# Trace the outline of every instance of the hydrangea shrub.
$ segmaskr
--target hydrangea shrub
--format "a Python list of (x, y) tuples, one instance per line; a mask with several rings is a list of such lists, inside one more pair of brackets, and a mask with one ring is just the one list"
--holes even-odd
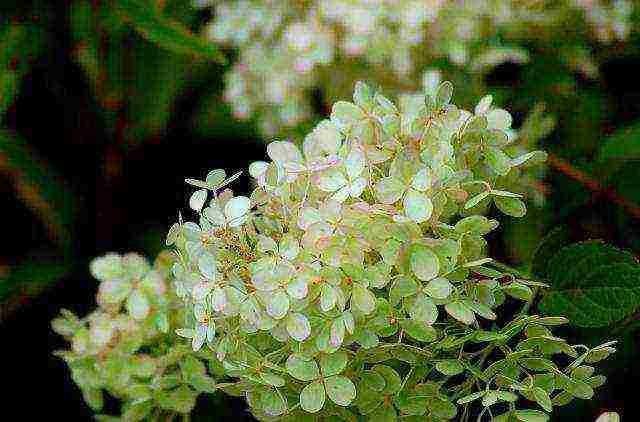
[[(234, 195), (229, 187), (239, 174), (228, 177), (224, 170), (212, 170), (204, 180), (186, 179), (197, 189), (188, 201), (196, 221), (179, 221), (171, 227), (166, 242), (174, 251), (170, 270), (174, 291), (150, 288), (145, 281), (149, 266), (131, 268), (128, 259), (112, 255), (96, 260), (92, 267), (101, 284), (97, 315), (78, 320), (70, 316), (55, 323), (57, 330), (72, 338), (72, 351), (62, 353), (89, 401), (103, 389), (125, 401), (126, 417), (133, 420), (164, 412), (189, 412), (197, 394), (218, 391), (245, 397), (252, 414), (260, 420), (300, 420), (443, 421), (447, 420), (546, 421), (554, 408), (576, 399), (590, 399), (605, 379), (591, 366), (615, 351), (613, 341), (593, 348), (570, 344), (553, 334), (554, 327), (568, 322), (563, 316), (539, 316), (528, 312), (538, 291), (546, 286), (490, 259), (485, 236), (498, 228), (498, 221), (485, 216), (494, 209), (516, 219), (527, 212), (523, 196), (509, 183), (511, 173), (545, 159), (542, 151), (528, 151), (513, 157), (504, 152), (515, 139), (509, 136), (511, 117), (507, 111), (493, 106), (490, 97), (482, 98), (472, 113), (452, 104), (453, 86), (445, 81), (403, 113), (392, 101), (358, 82), (352, 102), (340, 101), (333, 106), (330, 118), (319, 123), (301, 144), (278, 140), (267, 145), (268, 161), (253, 162), (248, 168), (256, 186), (249, 196)], [(114, 318), (136, 325), (140, 340), (129, 346), (132, 336), (121, 334)], [(95, 328), (96, 320), (115, 328), (114, 335)], [(149, 362), (149, 371), (138, 373)]]

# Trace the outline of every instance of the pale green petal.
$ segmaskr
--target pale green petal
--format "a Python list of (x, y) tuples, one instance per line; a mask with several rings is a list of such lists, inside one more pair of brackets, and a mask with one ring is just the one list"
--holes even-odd
[(426, 246), (418, 244), (413, 246), (410, 257), (411, 268), (418, 279), (425, 281), (431, 280), (437, 276), (439, 271), (439, 263), (437, 255)]
[(207, 333), (207, 326), (199, 324), (196, 328), (192, 341), (192, 348), (194, 351), (198, 351), (203, 345), (206, 339)]
[(315, 413), (319, 411), (323, 408), (326, 397), (324, 385), (320, 381), (316, 381), (309, 384), (301, 391), (300, 398), (300, 404), (301, 408), (307, 412), (311, 413)]
[(366, 179), (362, 177), (360, 177), (356, 179), (350, 184), (350, 187), (349, 196), (353, 198), (357, 198), (361, 196), (368, 183)]
[(357, 123), (365, 117), (363, 112), (361, 108), (352, 103), (347, 102), (343, 101), (339, 101), (333, 104), (331, 116), (331, 121), (341, 127), (348, 127), (356, 123)]
[(352, 381), (345, 377), (338, 375), (325, 379), (326, 393), (335, 404), (342, 406), (349, 406), (356, 396), (356, 388)]
[(491, 129), (507, 130), (511, 127), (512, 119), (511, 115), (505, 110), (501, 109), (494, 109), (487, 112), (486, 116), (488, 124), (487, 127)]
[(330, 169), (320, 176), (318, 188), (326, 192), (334, 192), (344, 187), (348, 184), (348, 181), (343, 173), (336, 169)]
[(288, 283), (287, 288), (287, 293), (292, 297), (296, 299), (303, 299), (307, 296), (308, 292), (308, 279), (304, 275), (300, 275), (292, 280), (292, 281)]
[(364, 287), (358, 284), (354, 284), (352, 292), (352, 305), (361, 312), (367, 315), (371, 313), (375, 310), (376, 304), (375, 297), (371, 291)]
[(225, 181), (226, 177), (226, 173), (224, 169), (214, 169), (209, 172), (205, 178), (205, 182), (209, 185), (213, 187), (217, 187), (221, 185)]
[(405, 191), (405, 187), (401, 180), (397, 178), (393, 177), (385, 177), (379, 181), (376, 185), (375, 189), (378, 200), (384, 204), (393, 204), (399, 200), (402, 196)]
[(256, 246), (259, 251), (264, 253), (267, 252), (275, 253), (278, 249), (277, 243), (271, 238), (261, 234), (262, 235), (258, 235), (258, 241)]
[(288, 373), (293, 377), (301, 381), (311, 381), (319, 378), (320, 374), (317, 363), (313, 360), (307, 358), (300, 354), (291, 354), (286, 362), (286, 368)]
[(309, 136), (316, 142), (321, 152), (328, 154), (333, 154), (337, 153), (341, 145), (343, 137), (334, 123), (329, 120), (324, 120), (320, 122)]
[(211, 255), (205, 253), (198, 258), (198, 268), (200, 272), (203, 276), (209, 280), (215, 280), (218, 275), (217, 268), (217, 264), (215, 258)]
[(364, 170), (365, 166), (365, 158), (363, 152), (357, 148), (353, 148), (350, 152), (345, 159), (344, 164), (347, 174), (350, 180), (353, 180), (361, 175)]
[(422, 192), (430, 188), (433, 183), (433, 177), (429, 168), (423, 167), (416, 174), (413, 178), (411, 182), (411, 187), (416, 190)]
[(281, 239), (279, 245), (279, 252), (282, 257), (292, 262), (298, 255), (300, 248), (297, 239), (293, 236), (289, 234), (285, 234)]
[(334, 202), (340, 203), (344, 202), (349, 197), (351, 189), (351, 185), (346, 185), (340, 189), (333, 194), (330, 198), (331, 201), (336, 201)]
[(339, 351), (329, 354), (321, 354), (319, 361), (322, 374), (325, 378), (342, 373), (346, 367), (348, 362), (348, 357), (345, 351)]
[[(215, 226), (223, 226), (226, 220), (223, 212), (217, 205), (213, 203), (203, 211), (204, 217)], [(185, 226), (188, 224), (190, 223), (186, 223)]]
[(478, 103), (475, 108), (474, 111), (475, 114), (478, 115), (487, 113), (489, 110), (493, 101), (493, 99), (492, 95), (485, 95)]
[(190, 339), (193, 338), (194, 334), (194, 330), (190, 328), (180, 328), (175, 330), (176, 334), (181, 337)]
[(336, 304), (337, 300), (337, 295), (336, 288), (330, 284), (327, 283), (323, 283), (321, 288), (320, 301), (320, 306), (323, 312), (327, 312), (334, 308)]
[(407, 217), (417, 223), (420, 223), (426, 221), (431, 217), (433, 210), (433, 204), (430, 198), (416, 190), (410, 189), (406, 194), (403, 201), (404, 210)]
[(276, 319), (280, 319), (284, 317), (287, 313), (289, 309), (290, 304), (289, 297), (283, 290), (279, 289), (272, 295), (267, 305), (266, 312), (271, 316)]
[(296, 162), (300, 163), (304, 160), (300, 151), (293, 143), (286, 141), (274, 141), (267, 145), (267, 153), (270, 158), (275, 162), (279, 164), (283, 164), (292, 162)]
[(200, 189), (193, 193), (189, 200), (189, 204), (191, 209), (198, 212), (202, 209), (207, 198), (207, 189)]
[(248, 214), (251, 207), (251, 203), (249, 198), (242, 196), (238, 196), (229, 200), (226, 204), (224, 213), (226, 217), (227, 222), (230, 227), (237, 227), (241, 225), (245, 222), (248, 217)]
[(311, 328), (310, 324), (308, 320), (303, 314), (299, 313), (292, 313), (287, 316), (286, 325), (287, 331), (291, 337), (297, 341), (301, 342), (307, 339), (311, 332)]
[(257, 161), (252, 163), (251, 163), (249, 167), (249, 173), (253, 178), (258, 179), (264, 176), (266, 172), (269, 165), (267, 162), (261, 161)]
[(437, 320), (438, 312), (437, 308), (433, 301), (430, 298), (423, 294), (418, 294), (413, 302), (409, 312), (412, 319), (421, 322), (431, 325)]
[(322, 218), (319, 211), (317, 209), (309, 207), (304, 207), (300, 212), (298, 218), (298, 227), (303, 230), (307, 230), (307, 228), (316, 223), (322, 221)]
[(345, 327), (342, 319), (338, 318), (339, 319), (334, 320), (331, 326), (330, 337), (330, 343), (335, 349), (341, 346), (344, 340), (345, 332)]
[(127, 300), (126, 307), (128, 312), (132, 318), (140, 320), (145, 318), (148, 316), (150, 309), (150, 305), (147, 297), (143, 293), (136, 289), (129, 296)]
[(445, 299), (450, 295), (453, 288), (452, 284), (448, 280), (444, 278), (438, 277), (430, 281), (424, 289), (425, 293), (434, 298), (439, 299)]

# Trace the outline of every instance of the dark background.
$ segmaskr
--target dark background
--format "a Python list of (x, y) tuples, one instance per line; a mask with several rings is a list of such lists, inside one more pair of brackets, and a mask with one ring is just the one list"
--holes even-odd
[[(189, 192), (182, 181), (186, 177), (202, 177), (212, 167), (235, 171), (264, 156), (264, 143), (252, 122), (236, 122), (220, 99), (224, 66), (176, 57), (139, 37), (132, 29), (101, 42), (107, 49), (120, 44), (121, 61), (111, 79), (126, 85), (119, 101), (111, 102), (108, 88), (102, 94), (77, 57), (82, 44), (70, 14), (72, 2), (8, 4), (0, 6), (3, 24), (36, 25), (44, 35), (39, 50), (19, 59), (26, 63), (17, 94), (5, 114), (2, 126), (15, 140), (24, 139), (29, 156), (63, 191), (65, 240), (56, 240), (45, 216), (39, 215), (16, 187), (18, 177), (8, 152), (0, 150), (0, 174), (4, 235), (0, 244), (0, 275), (3, 284), (0, 330), (4, 384), (10, 395), (2, 394), (6, 411), (16, 410), (24, 421), (40, 417), (88, 420), (91, 415), (63, 362), (50, 353), (67, 345), (49, 326), (62, 307), (83, 315), (93, 309), (97, 283), (89, 276), (88, 261), (108, 251), (140, 251), (151, 257), (160, 250), (165, 232), (187, 200)], [(492, 241), (492, 255), (518, 265), (542, 234), (555, 226), (566, 224), (575, 240), (598, 238), (637, 254), (640, 249), (640, 213), (634, 214), (640, 201), (640, 165), (634, 157), (617, 165), (614, 175), (603, 171), (609, 164), (596, 162), (598, 147), (611, 135), (640, 140), (640, 55), (635, 37), (610, 52), (591, 46), (601, 61), (601, 78), (592, 81), (565, 69), (560, 75), (552, 48), (530, 44), (535, 59), (528, 65), (504, 64), (485, 77), (489, 89), (503, 94), (505, 108), (515, 111), (516, 127), (535, 100), (544, 100), (559, 123), (543, 146), (561, 161), (552, 164), (544, 184), (548, 188), (547, 203), (519, 225), (507, 225)], [(622, 341), (621, 350), (604, 370), (609, 379), (592, 400), (559, 411), (559, 420), (578, 420), (575, 415), (597, 415), (599, 410), (618, 410), (626, 421), (632, 421), (640, 372), (638, 365), (638, 333), (632, 325), (613, 334)], [(185, 60), (185, 67), (174, 71), (173, 77), (182, 83), (169, 98), (158, 92), (168, 82), (154, 74), (164, 62)], [(199, 412), (215, 404), (218, 417), (246, 418), (241, 401), (214, 399), (200, 403)], [(567, 330), (563, 333), (575, 341), (594, 345), (612, 337), (608, 330)], [(553, 88), (566, 79), (572, 80), (572, 95), (555, 97)], [(42, 277), (42, 264), (55, 263), (52, 277)], [(183, 19), (193, 26), (207, 16), (200, 14)], [(137, 94), (149, 96), (140, 105), (128, 99)], [(161, 122), (140, 123), (148, 117), (166, 116)], [(246, 179), (237, 188), (247, 190)], [(318, 113), (324, 112), (319, 100)]]

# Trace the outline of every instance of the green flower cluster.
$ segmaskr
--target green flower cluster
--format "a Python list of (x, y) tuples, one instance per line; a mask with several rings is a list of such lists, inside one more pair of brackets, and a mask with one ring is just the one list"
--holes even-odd
[[(142, 256), (132, 253), (124, 255), (111, 254), (95, 259), (91, 264), (91, 272), (100, 282), (98, 294), (98, 308), (82, 319), (65, 309), (52, 323), (53, 329), (71, 342), (71, 350), (55, 352), (68, 364), (74, 382), (79, 386), (87, 403), (97, 412), (104, 410), (105, 394), (122, 401), (122, 419), (129, 421), (137, 421), (151, 416), (167, 418), (178, 413), (189, 413), (193, 408), (199, 393), (216, 391), (216, 384), (210, 373), (220, 377), (223, 373), (221, 365), (205, 353), (194, 353), (191, 347), (177, 343), (174, 331), (184, 318), (183, 305), (171, 290), (167, 281), (174, 258), (168, 251), (159, 256), (153, 266)], [(121, 420), (107, 415), (98, 415), (101, 420)], [(208, 372), (204, 362), (208, 362)]]
[[(492, 204), (507, 215), (520, 217), (527, 211), (521, 194), (507, 189), (511, 173), (545, 159), (543, 151), (531, 151), (512, 158), (504, 151), (512, 142), (510, 113), (492, 106), (491, 97), (482, 98), (472, 113), (452, 104), (453, 86), (446, 81), (420, 97), (406, 112), (401, 112), (392, 101), (358, 82), (352, 102), (338, 101), (333, 107), (330, 119), (320, 122), (299, 147), (291, 141), (274, 141), (266, 147), (269, 160), (252, 163), (248, 169), (256, 184), (251, 196), (235, 196), (227, 186), (240, 175), (213, 169), (204, 180), (186, 180), (197, 189), (188, 203), (197, 216), (196, 222), (179, 221), (171, 227), (166, 244), (174, 247), (176, 260), (172, 267), (176, 296), (186, 304), (184, 323), (175, 333), (190, 340), (189, 348), (221, 363), (227, 381), (216, 386), (229, 394), (245, 396), (253, 414), (260, 420), (392, 420), (441, 421), (487, 415), (498, 421), (546, 421), (553, 406), (566, 404), (574, 398), (589, 399), (604, 380), (590, 365), (615, 352), (611, 342), (594, 348), (573, 346), (552, 334), (552, 327), (565, 323), (565, 318), (527, 315), (537, 291), (546, 286), (506, 270), (488, 257), (485, 236), (498, 227), (498, 222), (483, 215)], [(138, 299), (131, 299), (137, 288), (118, 289), (109, 287), (108, 291), (137, 315), (144, 313)], [(520, 407), (522, 398), (536, 402), (537, 408)], [(514, 301), (525, 302), (514, 316)]]

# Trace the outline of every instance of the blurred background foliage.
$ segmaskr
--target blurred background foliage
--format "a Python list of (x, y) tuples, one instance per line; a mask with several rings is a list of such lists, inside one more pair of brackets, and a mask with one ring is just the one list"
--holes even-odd
[[(263, 156), (263, 143), (269, 140), (259, 111), (242, 122), (233, 117), (233, 109), (224, 101), (225, 75), (242, 59), (242, 51), (227, 45), (218, 46), (201, 35), (215, 19), (215, 8), (195, 8), (189, 0), (105, 0), (33, 1), (6, 0), (0, 3), (0, 182), (4, 228), (9, 235), (0, 245), (0, 329), (5, 339), (24, 338), (3, 348), (7, 358), (26, 363), (21, 383), (33, 393), (33, 379), (40, 379), (39, 392), (64, 402), (63, 408), (52, 410), (71, 418), (88, 418), (91, 413), (61, 363), (50, 355), (63, 341), (50, 331), (49, 322), (62, 306), (83, 314), (92, 308), (96, 285), (89, 276), (88, 261), (108, 251), (139, 251), (153, 258), (161, 249), (165, 232), (188, 196), (182, 179), (203, 176), (207, 169), (220, 167), (233, 171)], [(502, 227), (492, 240), (493, 255), (517, 267), (528, 264), (545, 234), (560, 225), (569, 240), (600, 239), (638, 255), (640, 248), (640, 73), (640, 7), (626, 17), (629, 29), (625, 37), (601, 41), (577, 25), (585, 18), (576, 10), (553, 26), (557, 30), (509, 39), (528, 55), (526, 62), (507, 55), (481, 74), (444, 56), (431, 64), (462, 89), (455, 95), (467, 109), (485, 92), (493, 94), (495, 103), (511, 111), (521, 132), (542, 140), (540, 145), (550, 153), (547, 174), (534, 188), (546, 200), (520, 220), (501, 218)], [(632, 317), (613, 327), (568, 330), (569, 340), (594, 345), (612, 332), (624, 342), (608, 371), (609, 381), (597, 399), (567, 409), (561, 420), (581, 420), (580, 412), (610, 409), (623, 411), (632, 393), (628, 387), (639, 381), (637, 319)], [(352, 79), (367, 78), (368, 67), (357, 65), (352, 74), (336, 79), (330, 68), (322, 70), (310, 98), (314, 99), (309, 119), (279, 134), (297, 136), (327, 112), (326, 106), (351, 89)], [(245, 416), (240, 403), (215, 400), (219, 415)], [(490, 42), (476, 38), (474, 49)]]

